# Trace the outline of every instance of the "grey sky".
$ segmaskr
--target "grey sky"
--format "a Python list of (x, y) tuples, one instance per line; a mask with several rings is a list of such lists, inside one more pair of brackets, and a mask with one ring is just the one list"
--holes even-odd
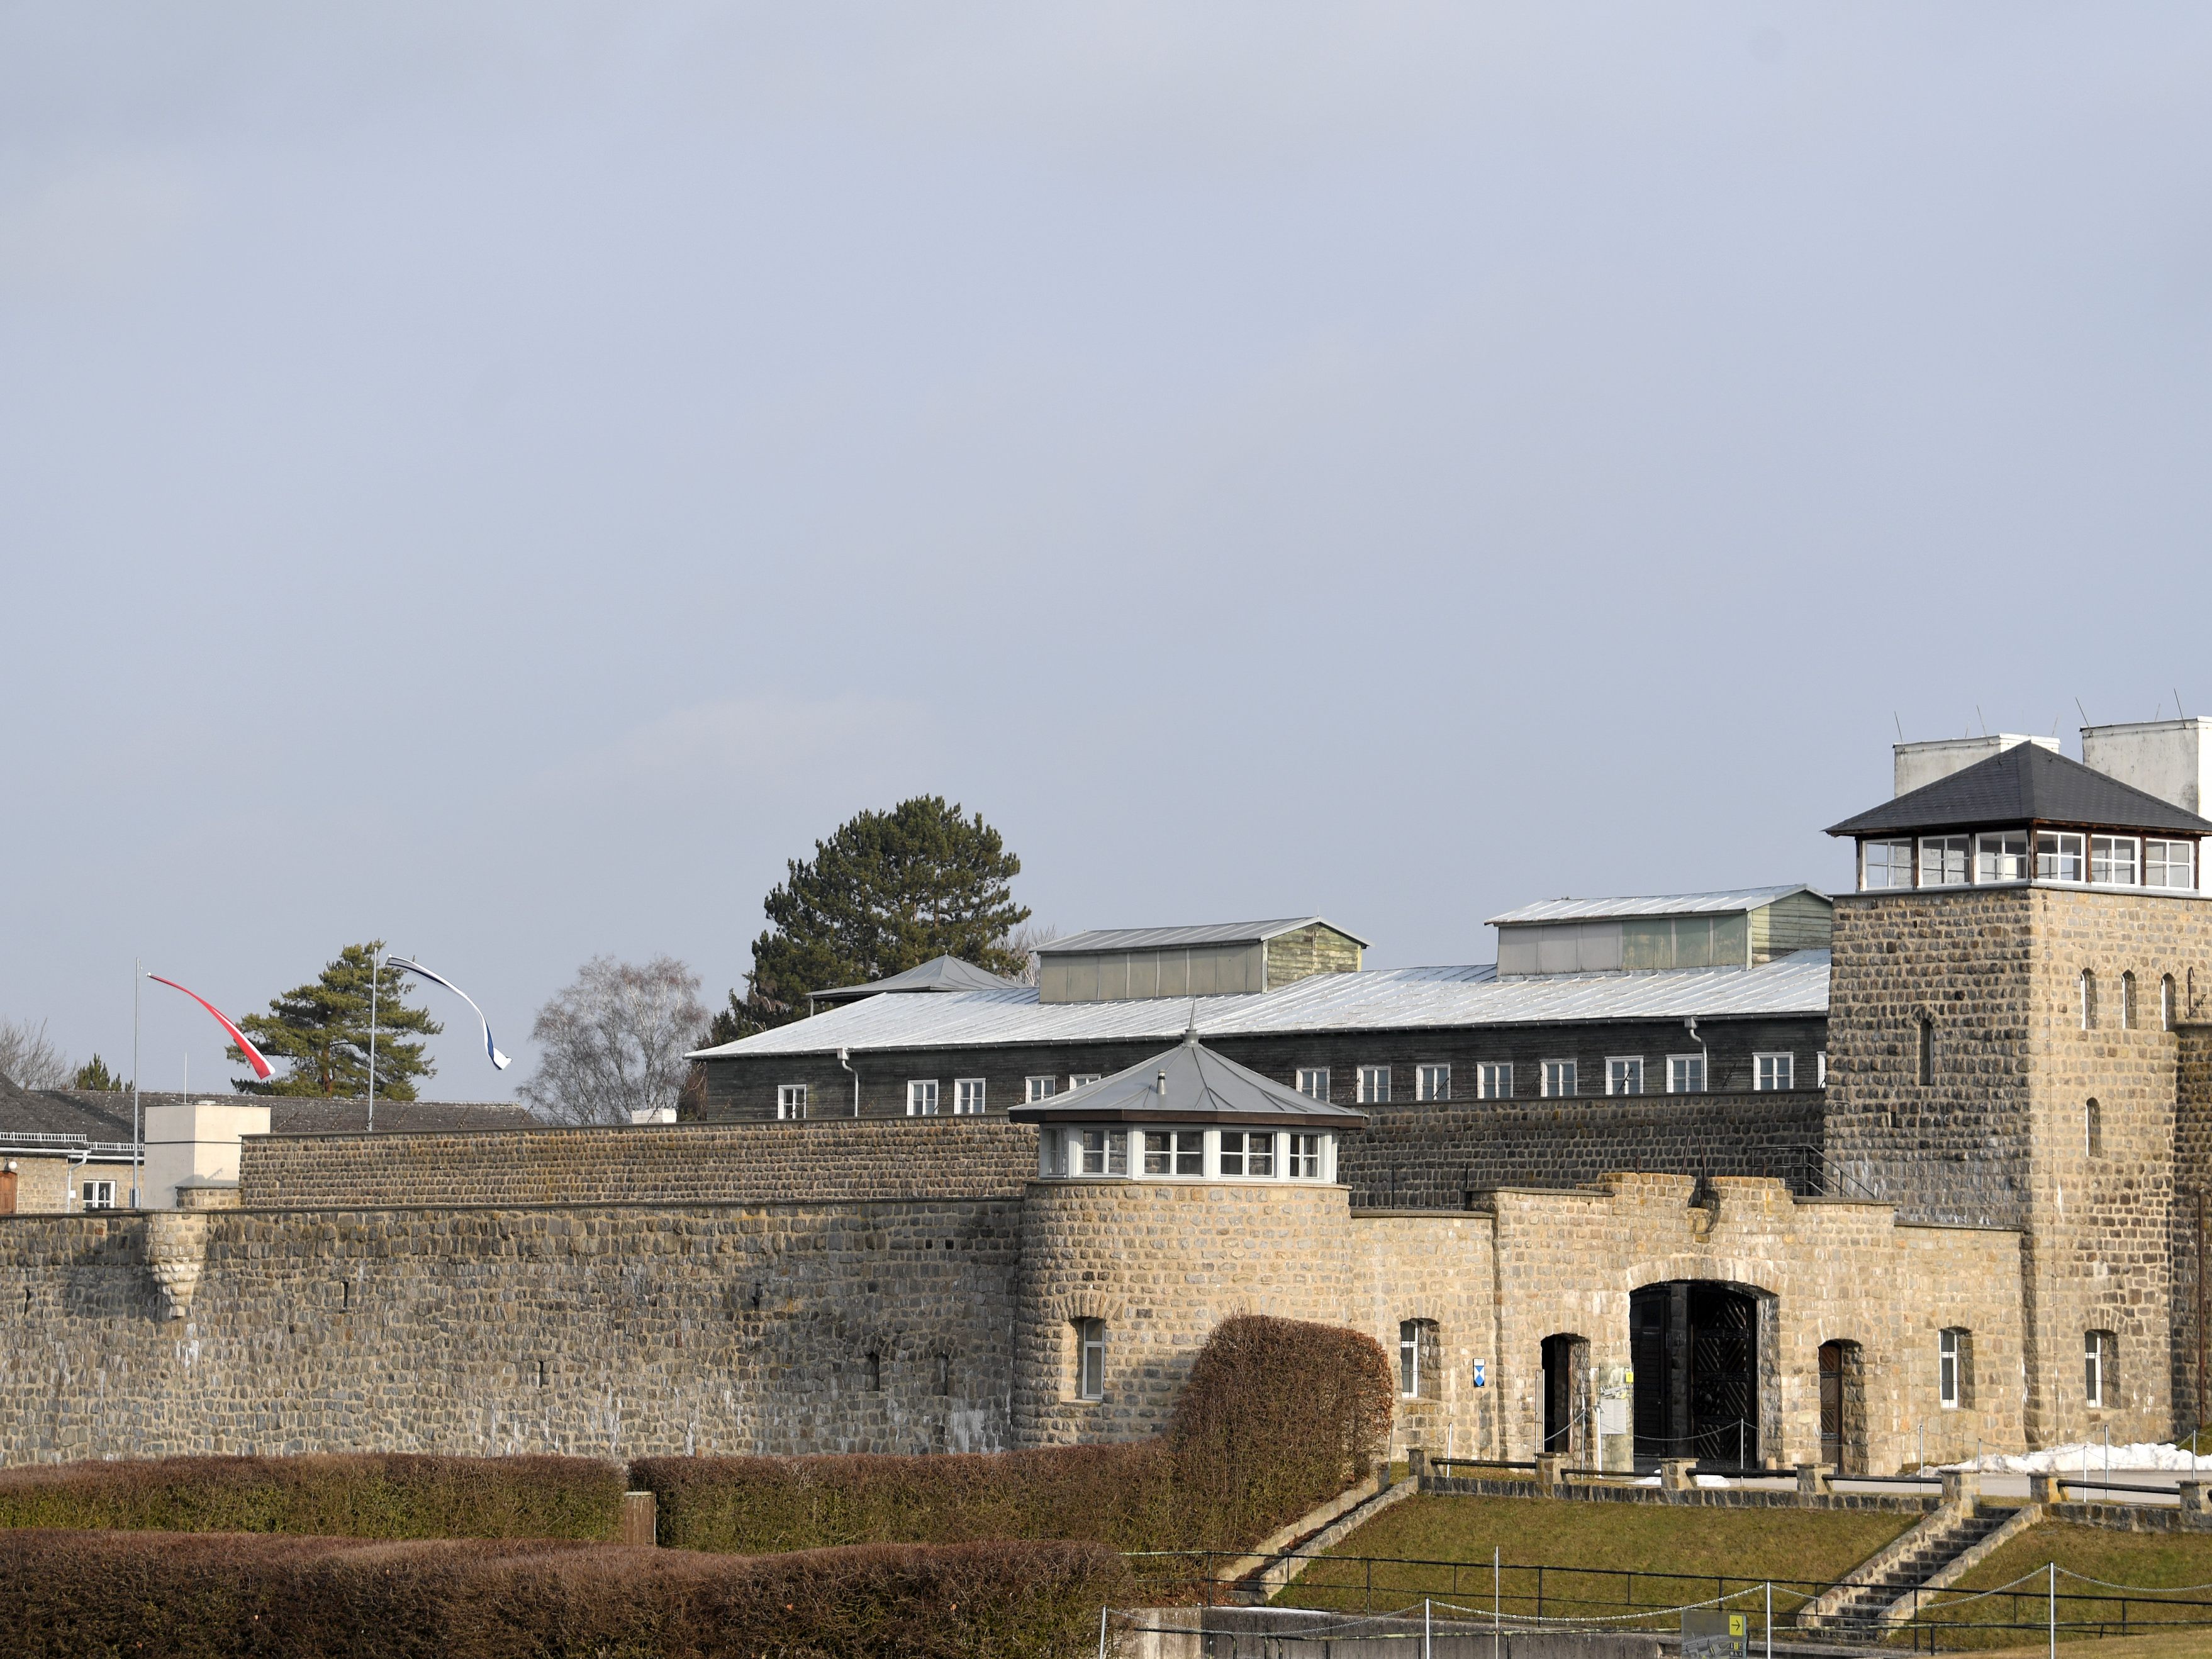
[[(1911, 737), (2057, 727), (2212, 707), (2203, 647), (2212, 271), (2212, 13), (2201, 6), (1895, 4), (836, 6), (116, 4), (0, 6), (0, 489), (11, 789), (0, 823), (0, 1014), (48, 1018), (70, 1050), (127, 1054), (133, 954), (242, 1013), (374, 933), (467, 985), (526, 1072), (533, 1011), (592, 952), (685, 957), (716, 999), (744, 969), (766, 887), (850, 811), (935, 790), (986, 812), (1025, 860), (1019, 895), (1063, 929), (1321, 911), (1377, 940), (1377, 963), (1488, 959), (1486, 915), (1533, 897), (1843, 877), (1821, 827), (1885, 793), (1893, 712)], [(147, 1002), (145, 1081), (224, 1077), (212, 1029), (158, 987)], [(508, 1095), (452, 1019), (434, 1094)]]

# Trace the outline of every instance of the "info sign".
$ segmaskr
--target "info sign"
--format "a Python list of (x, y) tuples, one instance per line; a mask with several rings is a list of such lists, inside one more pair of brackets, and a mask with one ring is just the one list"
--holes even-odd
[(1684, 1659), (1749, 1659), (1748, 1615), (1715, 1609), (1686, 1610), (1682, 1614), (1680, 1652)]

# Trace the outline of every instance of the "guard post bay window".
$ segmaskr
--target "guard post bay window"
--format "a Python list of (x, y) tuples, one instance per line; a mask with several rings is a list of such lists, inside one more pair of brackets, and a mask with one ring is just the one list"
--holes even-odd
[(1788, 1091), (1794, 1087), (1794, 1055), (1788, 1053), (1761, 1053), (1755, 1054), (1754, 1089), (1762, 1091)]
[(1143, 1172), (1147, 1176), (1202, 1176), (1204, 1173), (1203, 1132), (1195, 1130), (1143, 1131)]
[(1477, 1096), (1479, 1099), (1504, 1099), (1511, 1097), (1513, 1091), (1513, 1067), (1510, 1062), (1482, 1062), (1477, 1066)]
[(1607, 1093), (1610, 1096), (1642, 1094), (1644, 1091), (1644, 1063), (1641, 1056), (1610, 1057), (1607, 1063)]
[(801, 1120), (807, 1116), (809, 1085), (802, 1084), (779, 1085), (776, 1113), (779, 1121)]
[(1968, 878), (1968, 837), (1963, 835), (1921, 838), (1919, 845), (1918, 886), (1925, 887), (1966, 884)]
[(1075, 1398), (1084, 1401), (1103, 1401), (1105, 1347), (1105, 1328), (1103, 1319), (1082, 1318), (1073, 1321), (1073, 1335), (1075, 1350)]
[(1705, 1066), (1704, 1054), (1670, 1054), (1668, 1063), (1668, 1090), (1670, 1094), (1704, 1092), (1705, 1089)]
[(2074, 832), (2042, 831), (2037, 834), (2036, 878), (2081, 884), (2086, 877), (2085, 836)]
[(1450, 1097), (1450, 1066), (1447, 1064), (1422, 1064), (1416, 1067), (1416, 1100), (1431, 1102), (1448, 1101)]
[(1320, 1180), (1323, 1178), (1322, 1158), (1322, 1136), (1317, 1133), (1294, 1133), (1289, 1136), (1289, 1157), (1286, 1174), (1290, 1178), (1298, 1180)]
[(963, 1079), (955, 1080), (954, 1115), (980, 1115), (985, 1113), (986, 1087), (983, 1079)]
[(1128, 1173), (1127, 1131), (1091, 1128), (1074, 1132), (1073, 1143), (1078, 1167), (1071, 1172), (1091, 1176), (1125, 1176)]
[(2139, 843), (2135, 837), (2098, 835), (2090, 838), (2090, 879), (2094, 884), (2138, 885), (2140, 865)]
[(1978, 834), (1976, 838), (1976, 861), (1974, 877), (1977, 883), (1993, 883), (2027, 880), (2029, 872), (2027, 837), (2025, 831), (2001, 831)]
[(1308, 1067), (1297, 1069), (1296, 1087), (1299, 1092), (1315, 1100), (1328, 1103), (1330, 1098), (1330, 1073), (1328, 1067)]
[(1542, 1085), (1541, 1091), (1544, 1097), (1568, 1097), (1577, 1094), (1577, 1063), (1574, 1060), (1561, 1059), (1543, 1060), (1541, 1073)]
[(1912, 884), (1913, 844), (1910, 840), (1867, 841), (1862, 844), (1862, 888), (1869, 890), (1910, 887)]
[(937, 1115), (939, 1109), (939, 1082), (935, 1079), (915, 1079), (908, 1081), (906, 1113), (908, 1116)]
[(1365, 1066), (1358, 1069), (1358, 1101), (1362, 1104), (1387, 1103), (1390, 1100), (1391, 1069), (1387, 1066)]
[(1220, 1137), (1219, 1172), (1223, 1177), (1271, 1178), (1274, 1176), (1276, 1136), (1273, 1131), (1223, 1131)]

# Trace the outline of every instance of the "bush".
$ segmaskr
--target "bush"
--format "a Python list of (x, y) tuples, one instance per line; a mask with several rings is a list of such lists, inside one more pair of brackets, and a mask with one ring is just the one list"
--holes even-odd
[(0, 1535), (0, 1627), (10, 1632), (9, 1652), (35, 1659), (96, 1654), (301, 1659), (1075, 1659), (1092, 1650), (1101, 1607), (1127, 1598), (1132, 1586), (1121, 1559), (1099, 1545), (1033, 1542), (939, 1547), (868, 1547), (750, 1559), (580, 1543), (402, 1542), (110, 1532), (22, 1531)]
[(272, 1533), (391, 1540), (454, 1537), (604, 1540), (616, 1537), (626, 1473), (620, 1463), (560, 1456), (455, 1457), (400, 1455), (345, 1455), (279, 1457), (196, 1457), (87, 1462), (0, 1470), (0, 1526)]
[(1090, 1539), (1125, 1549), (1245, 1549), (1366, 1475), (1390, 1423), (1395, 1382), (1382, 1348), (1370, 1338), (1340, 1328), (1253, 1316), (1224, 1321), (1200, 1351), (1165, 1438), (1140, 1443), (962, 1455), (644, 1459), (630, 1466), (633, 1482), (657, 1492), (661, 1540), (684, 1547), (753, 1554), (870, 1541), (948, 1542), (987, 1537)]

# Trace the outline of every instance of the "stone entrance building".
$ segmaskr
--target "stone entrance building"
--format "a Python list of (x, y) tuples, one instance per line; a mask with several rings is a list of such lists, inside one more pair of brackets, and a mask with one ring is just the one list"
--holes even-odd
[[(1462, 1031), (1468, 1066), (1512, 1066), (1510, 1043), (1668, 1066), (1676, 1091), (1417, 1087), (1412, 1100), (1307, 1081), (1289, 1046), (1232, 1056), (1209, 1030), (1210, 1011), (1259, 1030), (1267, 998), (1369, 1008), (1366, 973), (1226, 939), (1208, 973), (1253, 976), (1261, 988), (1174, 1000), (1178, 1025), (1107, 1072), (994, 1110), (635, 1126), (248, 1136), (234, 1188), (196, 1188), (185, 1210), (0, 1218), (0, 1455), (8, 1461), (192, 1451), (930, 1451), (1126, 1438), (1158, 1431), (1195, 1349), (1220, 1318), (1250, 1310), (1343, 1323), (1373, 1334), (1399, 1367), (1399, 1445), (1522, 1459), (1548, 1447), (1583, 1463), (1692, 1455), (1718, 1465), (1826, 1462), (1866, 1472), (2100, 1435), (2155, 1439), (2196, 1423), (2206, 1390), (2200, 1261), (2212, 1151), (2212, 1028), (2197, 1023), (2212, 975), (2194, 781), (2141, 758), (2166, 728), (2100, 738), (2101, 771), (2018, 741), (1961, 755), (1900, 754), (1898, 798), (1835, 827), (1856, 848), (1858, 890), (1817, 905), (1827, 953), (1784, 937), (1816, 919), (1796, 888), (1729, 910), (1683, 905), (1529, 918), (1524, 976), (1393, 980), (1394, 1018), (1486, 989), (1481, 1006), (1537, 1008), (1540, 1035)], [(933, 987), (896, 1017), (970, 1030), (1021, 1002), (1005, 989)], [(1748, 1087), (1723, 1099), (1685, 1065), (1731, 1016)], [(1376, 1179), (1376, 1138), (1426, 1149), (1419, 1182)], [(1791, 1158), (1727, 1157), (1773, 1120), (1790, 1124)], [(869, 1000), (836, 1000), (805, 1026), (854, 1030)], [(977, 1054), (974, 1075), (1024, 1062)]]

